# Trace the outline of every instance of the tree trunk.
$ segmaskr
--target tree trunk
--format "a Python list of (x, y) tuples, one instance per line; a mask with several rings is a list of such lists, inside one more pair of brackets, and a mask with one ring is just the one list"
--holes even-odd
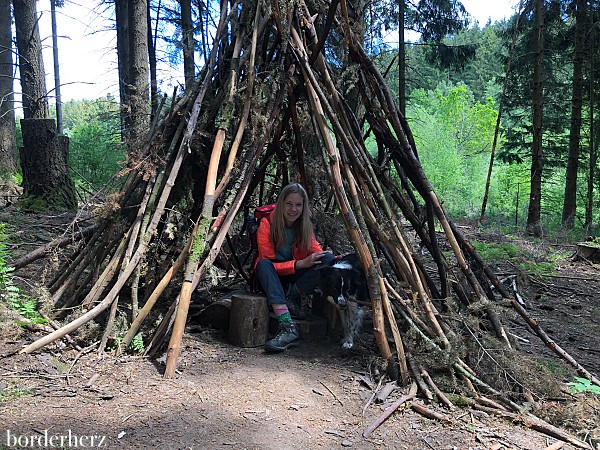
[(40, 210), (47, 209), (64, 210), (75, 209), (77, 205), (74, 185), (68, 174), (67, 165), (68, 157), (68, 139), (58, 136), (55, 119), (48, 119), (49, 113), (44, 71), (35, 0), (13, 0), (16, 33), (22, 91), (24, 118), (21, 122), (24, 147), (20, 149), (21, 165), (23, 176), (23, 196), (18, 203), (22, 208), (30, 210)]
[(532, 107), (533, 105), (533, 135), (531, 169), (531, 179), (530, 196), (527, 223), (527, 231), (537, 237), (542, 236), (542, 229), (540, 220), (541, 212), (541, 191), (543, 162), (542, 159), (542, 130), (543, 108), (543, 61), (544, 39), (544, 0), (536, 0), (535, 13), (535, 25), (536, 35), (535, 54)]
[(11, 18), (11, 4), (10, 0), (0, 0), (0, 181), (10, 181), (12, 175), (17, 172), (17, 159), (16, 136), (14, 105), (12, 43)]
[(56, 14), (56, 0), (51, 0), (51, 14), (52, 36), (53, 59), (55, 90), (55, 104), (56, 110), (57, 132), (63, 135), (62, 99), (61, 94), (60, 71), (59, 68), (57, 31)]
[(49, 117), (49, 110), (45, 80), (45, 73), (43, 63), (37, 13), (35, 0), (13, 0), (15, 25), (22, 95), (23, 113), (25, 119), (34, 118), (44, 118)]
[(115, 1), (117, 29), (117, 45), (119, 72), (119, 81), (121, 100), (121, 117), (123, 129), (122, 134), (130, 150), (140, 145), (149, 122), (149, 90), (148, 35), (148, 5), (146, 0), (140, 0), (128, 1), (119, 0)]
[(23, 172), (23, 179), (24, 193), (19, 203), (22, 208), (29, 210), (74, 210), (77, 206), (74, 184), (69, 177), (67, 168), (68, 150), (68, 138), (57, 134), (55, 119), (22, 119), (21, 124), (23, 132), (23, 146), (20, 150)]
[[(129, 34), (129, 17), (128, 12), (129, 2), (125, 0), (115, 0), (115, 9), (117, 40), (117, 55), (118, 65), (119, 87), (119, 92), (122, 106), (123, 106), (130, 96), (130, 91), (129, 87), (131, 83), (129, 70), (131, 57), (130, 55)], [(126, 108), (122, 107), (120, 111), (121, 125), (121, 136), (124, 141), (125, 138), (125, 132), (131, 125), (129, 116), (126, 112)]]
[[(150, 120), (154, 120), (154, 115), (158, 110), (159, 100), (157, 76), (156, 42), (156, 34), (153, 35), (151, 12), (150, 7), (148, 7), (147, 14), (148, 42), (148, 54), (150, 77), (150, 87), (151, 113)], [(156, 23), (158, 24), (160, 13), (160, 8), (157, 12), (157, 16)], [(157, 26), (156, 28), (156, 33), (158, 32)]]
[(586, 30), (587, 0), (577, 0), (575, 19), (575, 38), (573, 64), (572, 93), (572, 99), (571, 106), (572, 108), (569, 141), (569, 152), (566, 173), (566, 177), (563, 208), (562, 215), (562, 225), (567, 228), (573, 228), (576, 211), (577, 185), (578, 166), (579, 160), (582, 114), (583, 90), (584, 35)]
[(521, 14), (521, 3), (518, 10), (511, 43), (508, 54), (504, 79), (498, 107), (498, 111), (490, 156), (484, 194), (479, 222), (480, 225), (483, 225), (487, 205), (492, 174), (501, 122), (504, 103), (505, 102), (508, 83), (512, 60), (514, 54), (514, 50), (519, 32), (519, 21)]
[(194, 42), (192, 20), (192, 11), (191, 0), (180, 0), (181, 16), (182, 45), (183, 53), (183, 60), (185, 83), (186, 90), (189, 89), (194, 81), (195, 77), (194, 49), (195, 47)]
[(149, 86), (147, 26), (147, 10), (148, 6), (146, 0), (129, 1), (129, 23), (130, 39), (129, 39), (131, 63), (129, 67), (131, 86), (131, 95), (125, 105), (129, 112), (132, 124), (127, 137), (129, 148), (140, 144), (148, 128), (149, 120)]
[(595, 97), (594, 93), (595, 83), (594, 75), (595, 59), (595, 39), (596, 35), (594, 23), (590, 28), (590, 46), (589, 91), (589, 154), (589, 168), (587, 192), (586, 217), (585, 224), (586, 236), (591, 236), (593, 222), (594, 188), (595, 169), (597, 162), (597, 150), (595, 146), (596, 141), (595, 118), (595, 111), (594, 107)]
[(406, 7), (405, 0), (399, 0), (398, 32), (399, 36), (398, 75), (398, 99), (399, 111), (402, 116), (406, 117), (406, 54), (405, 31), (405, 17)]

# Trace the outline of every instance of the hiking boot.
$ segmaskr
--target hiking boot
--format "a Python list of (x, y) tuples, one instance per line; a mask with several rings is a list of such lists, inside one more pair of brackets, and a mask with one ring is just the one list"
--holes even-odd
[(289, 348), (294, 347), (299, 345), (299, 335), (295, 323), (291, 322), (284, 322), (279, 324), (279, 328), (276, 336), (265, 343), (265, 349), (270, 352), (281, 352), (286, 350)]

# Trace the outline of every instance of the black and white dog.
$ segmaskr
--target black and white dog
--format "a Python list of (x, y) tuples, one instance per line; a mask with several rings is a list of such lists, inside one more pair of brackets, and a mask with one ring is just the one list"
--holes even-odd
[[(367, 309), (357, 302), (365, 303), (370, 301), (366, 278), (357, 254), (353, 253), (336, 259), (327, 265), (319, 267), (320, 279), (320, 288), (324, 298), (333, 303), (339, 311), (344, 332), (342, 347), (348, 349), (353, 347), (355, 338), (360, 330)], [(355, 301), (350, 301), (351, 297)]]

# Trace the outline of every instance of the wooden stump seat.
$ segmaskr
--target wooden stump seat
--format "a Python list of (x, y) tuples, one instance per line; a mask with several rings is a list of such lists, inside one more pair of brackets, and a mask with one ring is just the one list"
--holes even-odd
[(231, 308), (229, 328), (229, 340), (234, 345), (242, 347), (256, 347), (264, 345), (268, 337), (269, 325), (269, 315), (266, 297), (264, 295), (245, 292), (235, 292), (231, 298)]

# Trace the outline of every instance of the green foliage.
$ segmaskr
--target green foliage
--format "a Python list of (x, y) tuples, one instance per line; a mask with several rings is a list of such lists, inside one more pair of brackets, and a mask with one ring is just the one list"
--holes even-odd
[(31, 391), (24, 389), (18, 387), (14, 385), (10, 385), (1, 391), (0, 389), (0, 404), (4, 403), (12, 399), (19, 398), (31, 395)]
[[(10, 307), (16, 311), (30, 322), (36, 323), (40, 324), (47, 323), (47, 320), (40, 316), (37, 309), (38, 303), (36, 299), (30, 298), (26, 298), (17, 290), (18, 295), (14, 296), (8, 303)], [(18, 321), (18, 325), (25, 325), (27, 322)]]
[(11, 306), (14, 309), (21, 301), (21, 293), (18, 287), (13, 282), (11, 274), (14, 269), (6, 264), (9, 255), (6, 244), (8, 240), (7, 234), (7, 225), (3, 223), (0, 223), (0, 300)]
[[(501, 92), (515, 20), (486, 24), (482, 29), (478, 24), (445, 37), (443, 43), (447, 45), (476, 45), (476, 56), (461, 67), (450, 67), (444, 70), (428, 62), (428, 45), (406, 45), (407, 61), (406, 86), (408, 95), (407, 118), (417, 142), (417, 149), (426, 174), (450, 215), (458, 219), (479, 217), (488, 168), (497, 104)], [(546, 237), (558, 233), (560, 237), (572, 240), (580, 239), (583, 233), (589, 171), (589, 106), (589, 98), (584, 98), (581, 150), (579, 164), (578, 189), (575, 233), (562, 229), (562, 209), (564, 200), (565, 170), (569, 138), (572, 80), (572, 35), (569, 31), (574, 22), (557, 4), (547, 11), (546, 44), (544, 67), (544, 126), (543, 133), (544, 169), (542, 177), (541, 219)], [(518, 42), (513, 56), (499, 139), (497, 144), (486, 212), (486, 221), (500, 226), (523, 227), (527, 219), (530, 192), (532, 128), (533, 30), (533, 16), (529, 13), (522, 17)], [(376, 55), (375, 62), (382, 72), (389, 69), (386, 78), (393, 93), (397, 96), (398, 82), (396, 49), (387, 48)], [(593, 223), (598, 223), (598, 209), (594, 203)], [(388, 14), (386, 5), (379, 15), (384, 19)], [(397, 24), (392, 13), (388, 21), (391, 26)], [(593, 198), (597, 198), (597, 184)]]
[(549, 253), (545, 255), (551, 261), (533, 261), (527, 255), (519, 246), (513, 243), (480, 242), (476, 241), (472, 241), (473, 245), (482, 258), (488, 263), (495, 264), (511, 261), (519, 270), (532, 275), (538, 278), (555, 274), (556, 260), (565, 256), (564, 254), (554, 253), (556, 254)]
[(80, 191), (84, 190), (95, 191), (109, 182), (119, 170), (119, 165), (125, 158), (123, 150), (120, 144), (120, 129), (119, 108), (115, 98), (108, 97), (91, 101), (86, 100), (70, 101), (63, 105), (64, 125), (64, 132), (70, 139), (69, 163), (73, 178)]
[(20, 119), (22, 118), (18, 117), (16, 119), (16, 142), (17, 148), (21, 148), (23, 145), (22, 133), (22, 129)]
[(545, 359), (541, 358), (537, 360), (536, 364), (540, 366), (539, 369), (541, 374), (547, 371), (559, 377), (565, 377), (567, 374), (567, 370), (564, 364), (560, 360), (554, 359)]
[(46, 319), (42, 318), (37, 311), (37, 300), (30, 298), (26, 298), (18, 287), (14, 283), (11, 274), (14, 268), (8, 267), (6, 262), (8, 255), (6, 244), (8, 238), (6, 232), (6, 224), (0, 222), (0, 300), (4, 302), (11, 308), (16, 311), (22, 316), (30, 322), (39, 323), (46, 323)]
[(454, 217), (473, 217), (479, 214), (485, 186), (489, 156), (497, 114), (490, 99), (484, 103), (475, 101), (472, 94), (465, 85), (454, 87), (441, 85), (434, 91), (417, 90), (413, 94), (408, 114), (412, 119), (412, 127), (423, 168), (438, 195), (442, 200), (447, 211)]
[[(63, 104), (63, 118), (64, 134), (69, 137), (69, 167), (71, 175), (79, 192), (85, 197), (86, 192), (93, 192), (113, 181), (122, 163), (125, 159), (125, 153), (120, 143), (120, 122), (119, 105), (114, 97), (110, 96), (94, 100), (71, 100)], [(16, 120), (17, 147), (23, 146), (20, 120)], [(21, 184), (22, 178), (20, 174), (16, 184)], [(116, 191), (120, 186), (112, 186)]]
[[(127, 348), (127, 351), (132, 354), (143, 354), (145, 351), (145, 346), (142, 333), (136, 334)], [(108, 346), (108, 350), (113, 351), (117, 350), (121, 345), (122, 347), (123, 336), (119, 336)]]
[(128, 348), (132, 352), (137, 354), (141, 354), (145, 351), (145, 347), (142, 334), (138, 333), (139, 334), (136, 334)]
[(521, 270), (532, 275), (536, 278), (542, 279), (546, 276), (555, 274), (555, 263), (544, 261), (536, 261), (538, 262), (530, 261), (524, 261), (519, 264)]
[[(465, 28), (445, 38), (442, 43), (448, 46), (468, 46), (475, 47), (475, 56), (459, 65), (455, 65), (444, 69), (437, 67), (429, 62), (430, 52), (426, 45), (407, 46), (407, 53), (407, 92), (411, 95), (416, 89), (434, 90), (442, 79), (454, 85), (465, 84), (473, 94), (477, 101), (485, 102), (488, 97), (498, 98), (501, 86), (497, 79), (504, 70), (502, 55), (506, 52), (505, 43), (501, 40), (501, 35), (507, 24), (498, 23), (487, 25), (483, 28), (476, 26)], [(392, 78), (392, 85), (395, 89), (397, 78)], [(396, 70), (390, 74), (394, 77)]]
[(575, 377), (576, 381), (572, 382), (566, 383), (567, 385), (571, 386), (570, 391), (574, 393), (588, 392), (593, 394), (600, 395), (600, 386), (595, 385), (589, 379), (579, 377)]
[(472, 241), (473, 246), (484, 260), (489, 263), (497, 263), (516, 258), (522, 255), (522, 251), (516, 244), (510, 243), (503, 243), (499, 244), (495, 243), (484, 243), (476, 241)]
[(0, 223), (0, 289), (1, 289), (0, 293), (2, 296), (2, 300), (7, 300), (10, 296), (6, 290), (12, 283), (12, 279), (10, 273), (14, 270), (10, 267), (8, 267), (6, 261), (8, 257), (8, 252), (6, 244), (8, 240), (7, 234), (7, 225), (4, 223)]

